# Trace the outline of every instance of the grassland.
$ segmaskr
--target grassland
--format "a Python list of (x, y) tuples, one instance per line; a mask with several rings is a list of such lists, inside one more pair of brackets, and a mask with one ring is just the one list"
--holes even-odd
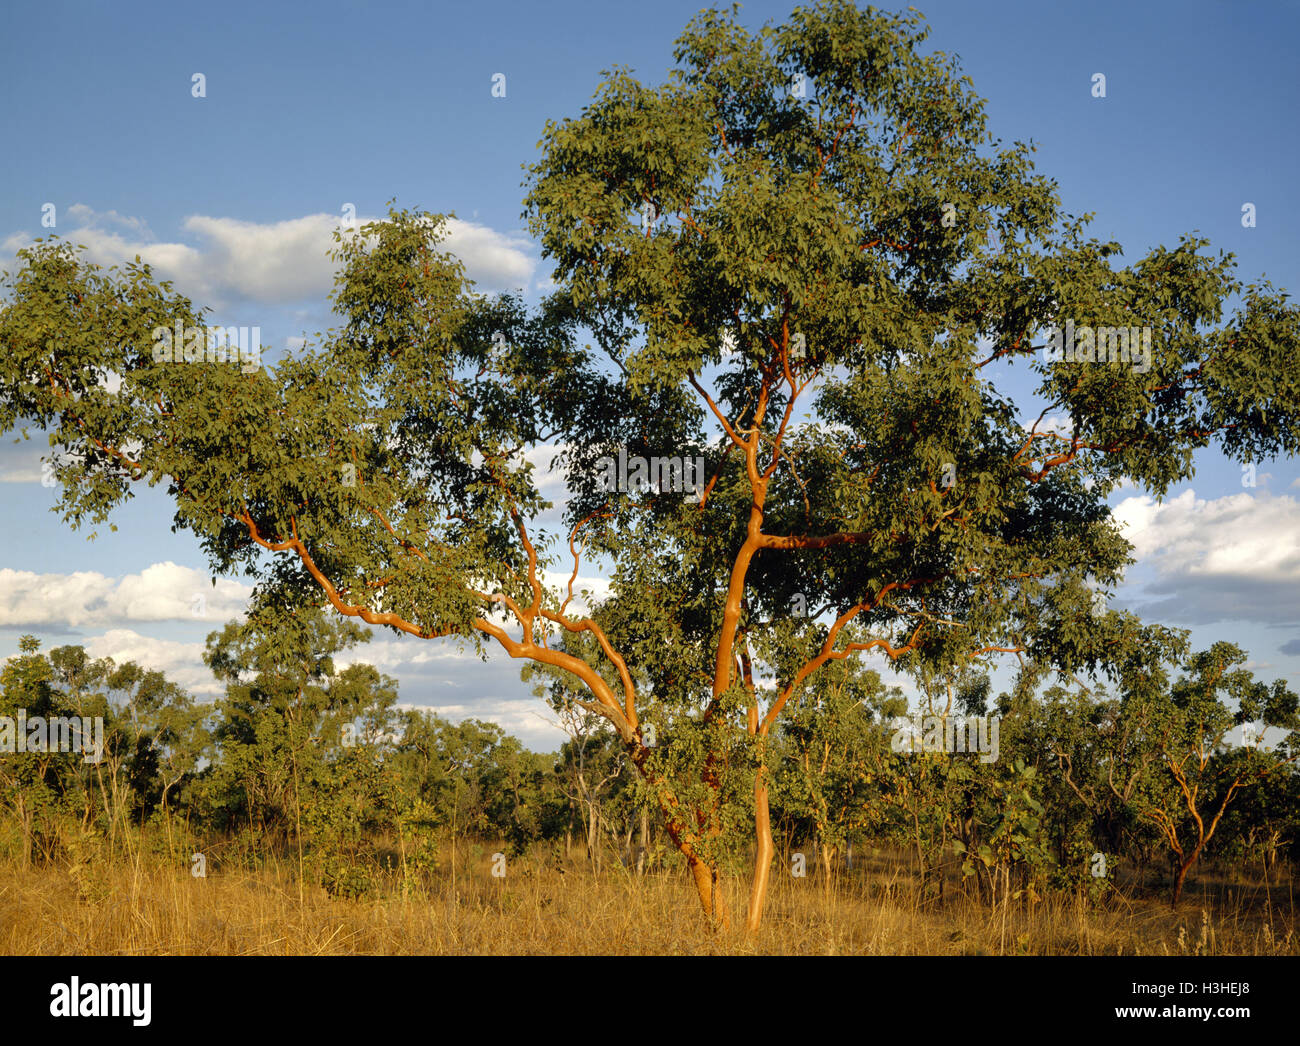
[[(1272, 883), (1240, 881), (1205, 870), (1176, 912), (1154, 891), (1143, 897), (1117, 890), (1098, 902), (1071, 895), (989, 906), (951, 884), (942, 900), (919, 901), (904, 860), (879, 852), (839, 877), (830, 891), (815, 874), (805, 879), (776, 876), (761, 932), (708, 929), (683, 872), (661, 871), (639, 877), (614, 861), (597, 873), (585, 861), (536, 856), (511, 860), (505, 878), (492, 877), (490, 847), (461, 856), (454, 881), (447, 866), (417, 882), (390, 876), (362, 899), (339, 898), (299, 880), (294, 862), (271, 862), (255, 870), (228, 866), (194, 878), (187, 867), (146, 854), (103, 864), (66, 862), (28, 867), (0, 863), (0, 953), (25, 955), (124, 954), (256, 955), (421, 954), (848, 954), (1299, 955), (1293, 882), (1288, 872)], [(743, 883), (726, 883), (732, 913), (743, 912)]]

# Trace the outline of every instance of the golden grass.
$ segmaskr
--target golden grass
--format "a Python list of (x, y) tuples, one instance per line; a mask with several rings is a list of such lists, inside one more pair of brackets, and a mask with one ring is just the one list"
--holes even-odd
[[(693, 891), (683, 873), (664, 872), (637, 878), (615, 863), (598, 874), (576, 860), (563, 866), (530, 857), (511, 861), (505, 879), (492, 879), (490, 856), (461, 862), (455, 891), (444, 868), (431, 885), (403, 890), (399, 879), (385, 883), (383, 896), (358, 900), (332, 898), (317, 886), (300, 889), (292, 865), (273, 865), (259, 872), (212, 868), (202, 880), (148, 856), (101, 864), (49, 864), (22, 871), (10, 864), (0, 864), (0, 953), (32, 955), (107, 954), (275, 955), (534, 954), (1300, 954), (1289, 885), (1265, 887), (1226, 887), (1191, 897), (1176, 914), (1158, 899), (1135, 901), (1115, 897), (1097, 908), (1069, 898), (1045, 900), (1031, 907), (989, 908), (957, 892), (940, 905), (909, 900), (913, 884), (881, 862), (842, 882), (827, 896), (819, 880), (775, 876), (762, 931), (751, 937), (738, 928), (712, 933), (703, 923)], [(726, 884), (732, 913), (743, 913), (742, 882)]]

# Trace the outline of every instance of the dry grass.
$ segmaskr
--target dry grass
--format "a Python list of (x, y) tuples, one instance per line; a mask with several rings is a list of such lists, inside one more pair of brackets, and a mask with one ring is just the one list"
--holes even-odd
[[(432, 886), (403, 890), (398, 882), (387, 884), (385, 897), (357, 901), (333, 898), (315, 886), (300, 892), (291, 866), (273, 866), (258, 872), (211, 870), (203, 880), (147, 857), (97, 865), (46, 865), (25, 871), (0, 864), (0, 954), (380, 954), (1300, 954), (1289, 886), (1264, 887), (1226, 887), (1192, 896), (1176, 914), (1157, 899), (1134, 901), (1114, 897), (1102, 907), (1062, 898), (1027, 907), (988, 908), (957, 892), (941, 904), (922, 905), (910, 899), (912, 884), (881, 861), (827, 895), (818, 880), (776, 876), (762, 931), (751, 938), (738, 929), (713, 933), (704, 927), (694, 895), (683, 873), (661, 873), (638, 878), (616, 864), (597, 875), (577, 861), (563, 867), (528, 858), (512, 862), (506, 879), (492, 879), (487, 856), (461, 866), (454, 892), (445, 868)], [(742, 884), (728, 884), (732, 912), (743, 912)]]

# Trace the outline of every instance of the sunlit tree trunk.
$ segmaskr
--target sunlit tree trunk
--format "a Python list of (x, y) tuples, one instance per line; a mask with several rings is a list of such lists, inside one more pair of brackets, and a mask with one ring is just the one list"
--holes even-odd
[(687, 859), (690, 869), (704, 913), (714, 926), (720, 929), (727, 929), (730, 925), (730, 918), (722, 891), (722, 881), (717, 869), (697, 857)]
[(760, 925), (769, 884), (774, 848), (770, 823), (770, 806), (765, 767), (760, 766), (756, 776), (754, 792), (755, 799), (756, 841), (755, 859), (746, 925), (747, 931), (756, 932)]
[(833, 879), (833, 865), (837, 850), (834, 844), (823, 841), (820, 845), (820, 849), (823, 871), (823, 887), (825, 895), (828, 899), (832, 891)]

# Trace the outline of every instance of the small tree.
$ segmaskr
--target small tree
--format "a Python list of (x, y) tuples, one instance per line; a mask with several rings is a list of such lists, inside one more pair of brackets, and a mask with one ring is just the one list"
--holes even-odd
[(854, 662), (844, 661), (815, 676), (794, 705), (776, 741), (785, 757), (773, 770), (775, 801), (782, 812), (810, 828), (819, 849), (825, 891), (829, 893), (833, 880), (833, 865), (853, 832), (874, 826), (880, 815), (879, 781), (873, 771), (889, 740), (876, 716), (890, 717), (906, 708), (899, 689), (885, 687), (878, 673)]
[[(1148, 773), (1132, 799), (1137, 811), (1156, 826), (1173, 859), (1171, 905), (1177, 907), (1187, 875), (1213, 837), (1231, 803), (1244, 791), (1258, 786), (1263, 777), (1287, 771), (1300, 752), (1279, 759), (1251, 746), (1226, 750), (1227, 733), (1237, 724), (1259, 722), (1293, 731), (1300, 725), (1297, 715), (1297, 695), (1278, 680), (1270, 687), (1255, 680), (1249, 670), (1231, 667), (1246, 662), (1246, 654), (1232, 644), (1221, 642), (1191, 657), (1186, 666), (1187, 675), (1163, 692), (1130, 696), (1123, 714), (1141, 723), (1153, 756), (1148, 765)], [(1292, 749), (1294, 735), (1289, 733), (1284, 744)], [(1235, 701), (1235, 711), (1225, 702)]]
[[(20, 831), (19, 852), (20, 867), (27, 868), (35, 856), (40, 822), (47, 817), (58, 796), (57, 783), (54, 779), (54, 766), (59, 757), (48, 751), (18, 751), (17, 736), (9, 739), (14, 749), (0, 758), (0, 785), (5, 811), (11, 814)], [(19, 655), (8, 660), (0, 674), (0, 713), (17, 724), (19, 710), (24, 710), (27, 717), (57, 715), (58, 697), (54, 684), (55, 672), (49, 660), (39, 652), (40, 642), (33, 636), (23, 635), (19, 641)]]

